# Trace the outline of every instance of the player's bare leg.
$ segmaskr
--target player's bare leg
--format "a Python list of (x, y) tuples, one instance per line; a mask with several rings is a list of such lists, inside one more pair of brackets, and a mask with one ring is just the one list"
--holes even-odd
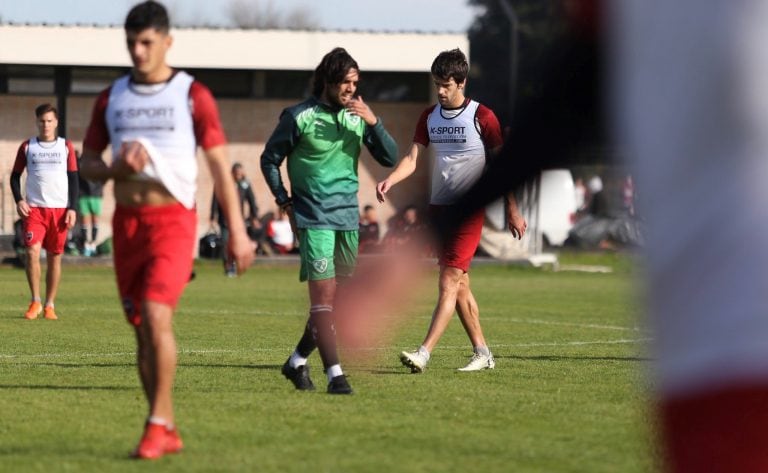
[(176, 343), (172, 326), (172, 318), (173, 310), (169, 305), (152, 301), (145, 301), (142, 316), (142, 339), (148, 348), (151, 380), (154, 384), (150, 402), (150, 416), (163, 419), (168, 423), (173, 424), (172, 389), (175, 375), (177, 360)]
[(443, 267), (440, 272), (439, 281), (439, 292), (437, 304), (433, 312), (432, 318), (428, 332), (422, 344), (427, 350), (431, 353), (446, 329), (453, 315), (456, 306), (460, 283), (463, 273), (461, 269), (450, 267)]
[(41, 270), (40, 261), (41, 245), (37, 244), (27, 248), (27, 256), (26, 273), (29, 286), (32, 297), (35, 300), (40, 300), (40, 282)]
[(422, 344), (416, 351), (410, 352), (406, 351), (401, 352), (400, 359), (403, 365), (411, 369), (411, 373), (419, 373), (423, 372), (430, 358), (431, 353), (447, 327), (457, 305), (457, 299), (463, 271), (457, 268), (449, 267), (442, 267), (439, 276), (439, 291), (437, 304), (434, 310), (427, 334)]
[(459, 289), (457, 298), (456, 309), (460, 320), (471, 342), (473, 347), (484, 347), (486, 345), (479, 319), (479, 308), (470, 287), (469, 274), (464, 272), (459, 283)]
[(492, 354), (485, 341), (479, 319), (479, 309), (477, 303), (471, 290), (468, 272), (464, 274), (460, 283), (459, 294), (457, 300), (456, 308), (463, 326), (473, 346), (473, 355), (469, 363), (458, 371), (477, 371), (485, 369), (493, 369), (495, 366), (495, 361)]
[(47, 254), (47, 261), (46, 284), (46, 304), (53, 304), (57, 295), (61, 276), (62, 258), (62, 254)]

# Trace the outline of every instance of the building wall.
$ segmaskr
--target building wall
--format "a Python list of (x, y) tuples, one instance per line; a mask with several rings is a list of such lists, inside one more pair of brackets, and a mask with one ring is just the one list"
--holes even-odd
[[(238, 161), (242, 163), (255, 188), (257, 203), (262, 213), (275, 210), (274, 201), (261, 175), (259, 159), (265, 143), (277, 123), (281, 110), (296, 101), (241, 99), (228, 99), (218, 101), (223, 124), (229, 140), (229, 154), (232, 162)], [(44, 102), (55, 103), (55, 96), (34, 96), (0, 95), (0, 234), (12, 233), (14, 220), (18, 219), (10, 188), (10, 174), (19, 143), (36, 134), (34, 108)], [(401, 184), (393, 191), (387, 203), (380, 205), (375, 202), (375, 183), (390, 172), (376, 163), (366, 150), (361, 155), (359, 170), (361, 206), (370, 203), (377, 206), (380, 221), (383, 225), (399, 209), (410, 203), (426, 205), (429, 188), (429, 161), (422, 159), (414, 176)], [(371, 107), (382, 120), (398, 144), (400, 156), (406, 151), (412, 142), (413, 128), (426, 103), (373, 103)], [(79, 150), (90, 118), (95, 96), (70, 96), (67, 101), (67, 136)], [(200, 170), (198, 181), (198, 233), (203, 234), (209, 229), (209, 210), (212, 193), (212, 181), (204, 161), (203, 154), (198, 152), (198, 163)], [(114, 208), (111, 182), (106, 187), (100, 234), (104, 237), (111, 235), (110, 221)], [(107, 151), (104, 158), (109, 159), (111, 154)], [(289, 182), (284, 171), (285, 182)]]

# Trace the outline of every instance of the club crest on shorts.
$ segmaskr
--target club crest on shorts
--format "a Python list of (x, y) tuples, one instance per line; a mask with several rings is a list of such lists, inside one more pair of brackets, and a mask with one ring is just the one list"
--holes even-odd
[(325, 273), (328, 267), (328, 262), (326, 258), (321, 258), (323, 259), (319, 259), (312, 261), (312, 265), (316, 272), (321, 273)]
[(27, 242), (32, 241), (34, 235), (32, 231), (27, 231), (25, 237)]

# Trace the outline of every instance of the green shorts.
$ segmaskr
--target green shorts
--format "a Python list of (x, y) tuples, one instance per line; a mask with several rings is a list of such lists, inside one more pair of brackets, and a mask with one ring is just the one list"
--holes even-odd
[(358, 249), (358, 230), (349, 231), (318, 229), (298, 229), (301, 265), (300, 272), (300, 281), (329, 279), (338, 276), (351, 276), (355, 268)]
[(81, 196), (78, 202), (79, 210), (81, 215), (91, 215), (100, 216), (102, 211), (102, 197), (96, 196)]

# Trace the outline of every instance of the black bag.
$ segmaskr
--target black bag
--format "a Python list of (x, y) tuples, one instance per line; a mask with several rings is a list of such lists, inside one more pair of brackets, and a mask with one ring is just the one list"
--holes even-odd
[(214, 233), (208, 233), (199, 239), (199, 254), (200, 258), (213, 259), (220, 259), (223, 253), (222, 240), (218, 234)]

